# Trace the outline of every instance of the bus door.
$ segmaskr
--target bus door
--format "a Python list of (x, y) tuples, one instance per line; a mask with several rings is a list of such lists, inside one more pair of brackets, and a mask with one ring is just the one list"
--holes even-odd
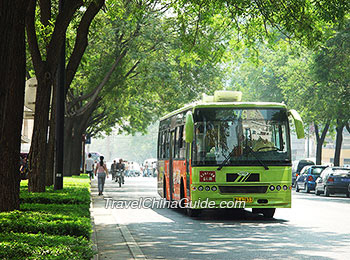
[(169, 163), (169, 195), (170, 201), (173, 200), (173, 193), (174, 189), (173, 180), (173, 158), (174, 154), (175, 136), (175, 130), (172, 130), (170, 133), (170, 146)]

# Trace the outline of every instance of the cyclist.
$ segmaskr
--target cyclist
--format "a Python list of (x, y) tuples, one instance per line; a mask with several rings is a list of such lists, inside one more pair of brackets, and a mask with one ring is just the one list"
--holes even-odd
[[(124, 176), (125, 164), (124, 164), (122, 159), (120, 158), (118, 163), (116, 164), (116, 168), (117, 170), (121, 170), (121, 181), (123, 185), (124, 183)], [(116, 177), (116, 181), (117, 183), (117, 179)]]

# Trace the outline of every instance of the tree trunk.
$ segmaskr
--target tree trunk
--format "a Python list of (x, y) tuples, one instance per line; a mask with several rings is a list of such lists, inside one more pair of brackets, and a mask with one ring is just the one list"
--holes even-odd
[(56, 122), (55, 123), (56, 117), (56, 96), (55, 98), (56, 92), (56, 86), (54, 86), (52, 91), (53, 91), (52, 99), (51, 104), (51, 115), (50, 120), (49, 135), (49, 139), (47, 147), (46, 171), (46, 186), (50, 186), (54, 184), (54, 175), (55, 147), (55, 134), (56, 134), (55, 130)]
[(324, 127), (322, 131), (321, 136), (319, 136), (319, 132), (318, 125), (315, 123), (314, 123), (316, 139), (317, 144), (316, 149), (316, 165), (321, 165), (322, 163), (322, 147), (327, 133), (329, 128), (330, 123), (328, 122), (327, 122)]
[(75, 138), (73, 142), (74, 146), (72, 150), (73, 151), (72, 156), (71, 168), (70, 168), (72, 175), (80, 175), (80, 171), (82, 162), (82, 134), (80, 131)]
[(64, 122), (65, 127), (64, 132), (64, 155), (65, 159), (64, 161), (63, 170), (64, 176), (72, 176), (70, 167), (71, 163), (72, 153), (72, 132), (73, 122), (69, 117), (65, 117), (65, 124)]
[(75, 117), (65, 118), (65, 147), (64, 145), (65, 155), (64, 172), (65, 176), (80, 175), (80, 168), (82, 160), (81, 161), (82, 147), (82, 136), (86, 129), (86, 127), (83, 127), (80, 120)]
[(340, 166), (340, 157), (341, 149), (343, 138), (343, 132), (344, 124), (337, 120), (336, 135), (336, 144), (334, 158), (334, 166)]
[(52, 76), (48, 71), (42, 75), (39, 75), (37, 88), (36, 99), (35, 111), (34, 126), (31, 146), (29, 156), (29, 173), (28, 190), (31, 192), (45, 192), (45, 185), (46, 165), (47, 157), (46, 155), (48, 139), (47, 141), (48, 128), (49, 114), (50, 100), (52, 81)]
[(24, 94), (25, 86), (25, 65), (26, 61), (25, 54), (25, 39), (24, 20), (27, 1), (15, 0), (2, 1), (0, 6), (0, 64), (3, 66), (0, 72), (0, 157), (2, 161), (0, 164), (0, 212), (18, 209), (20, 205), (19, 198), (20, 185), (19, 164), (21, 137), (21, 131), (23, 119)]

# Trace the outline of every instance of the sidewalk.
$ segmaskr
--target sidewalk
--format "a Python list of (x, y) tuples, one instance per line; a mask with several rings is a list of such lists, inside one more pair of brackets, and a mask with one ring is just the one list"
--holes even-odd
[(96, 177), (91, 182), (91, 217), (93, 224), (93, 229), (92, 240), (97, 247), (98, 253), (94, 258), (95, 259), (146, 259), (126, 226), (118, 223), (118, 217), (116, 212), (105, 208), (106, 200), (102, 199), (105, 197), (111, 197), (116, 200), (117, 194), (113, 193), (113, 185), (115, 185), (110, 178), (106, 179), (104, 195), (102, 196), (98, 196), (97, 181)]

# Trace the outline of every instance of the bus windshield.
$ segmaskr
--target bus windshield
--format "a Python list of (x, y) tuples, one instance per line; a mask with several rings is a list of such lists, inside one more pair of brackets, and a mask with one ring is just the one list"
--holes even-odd
[(290, 152), (288, 120), (287, 114), (285, 109), (268, 108), (200, 108), (195, 110), (194, 114), (195, 128), (195, 142), (193, 148), (192, 165), (219, 165), (224, 162), (228, 165), (261, 165), (261, 162), (272, 165), (283, 165), (290, 164), (291, 159)]

